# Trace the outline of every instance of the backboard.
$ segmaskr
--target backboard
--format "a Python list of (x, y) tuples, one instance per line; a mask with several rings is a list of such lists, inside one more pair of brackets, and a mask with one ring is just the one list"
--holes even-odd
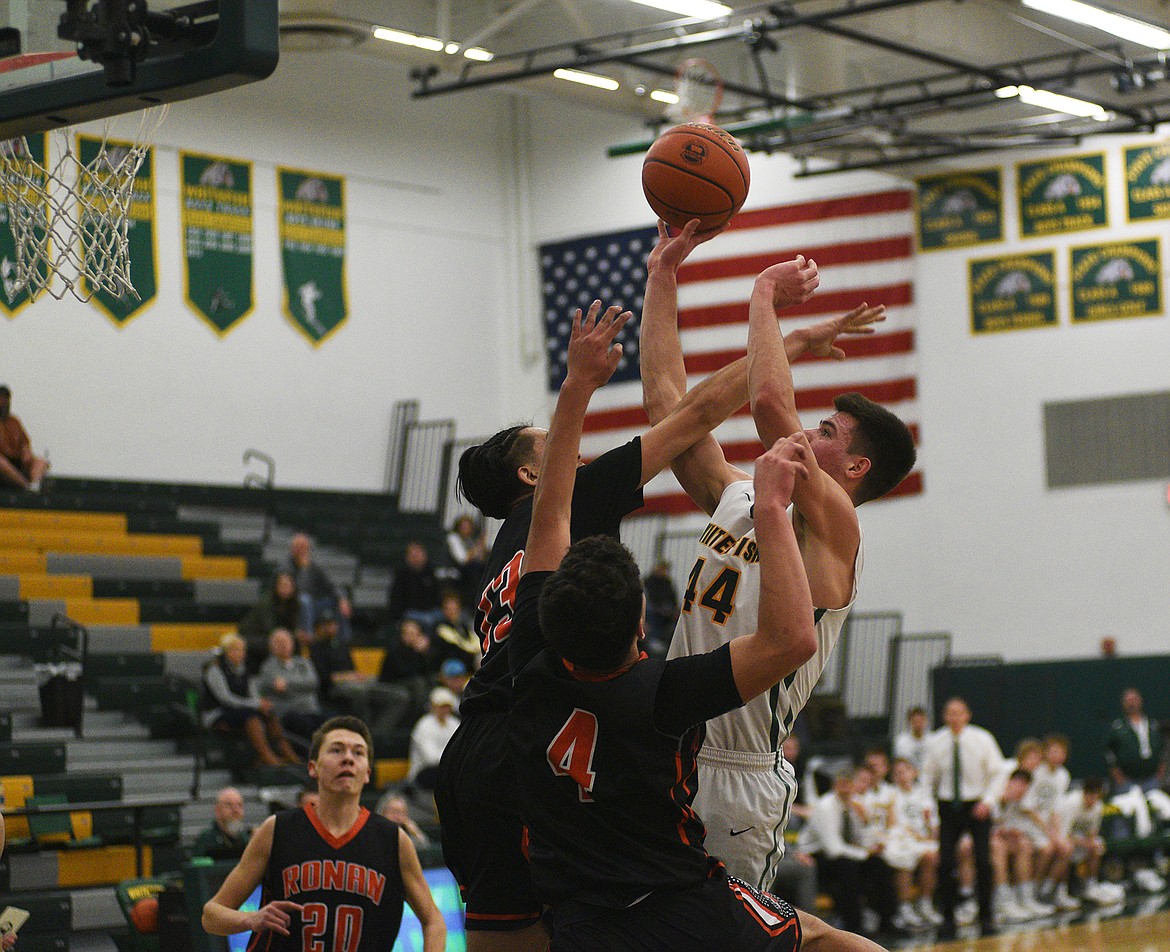
[(22, 53), (20, 58), (0, 59), (0, 140), (55, 129), (216, 92), (268, 77), (276, 67), (279, 53), (278, 0), (206, 0), (185, 4), (167, 0), (0, 0), (0, 54)]

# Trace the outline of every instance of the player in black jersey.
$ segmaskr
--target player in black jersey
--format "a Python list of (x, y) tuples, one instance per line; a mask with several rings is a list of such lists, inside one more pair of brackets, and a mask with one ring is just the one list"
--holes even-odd
[(811, 595), (792, 524), (785, 513), (795, 484), (809, 475), (807, 444), (783, 437), (756, 462), (755, 520), (761, 579), (757, 630), (707, 653), (669, 661), (650, 659), (638, 648), (644, 605), (637, 563), (617, 540), (595, 536), (570, 545), (571, 503), (582, 426), (591, 394), (609, 379), (621, 355), (613, 341), (624, 320), (576, 314), (571, 333), (567, 374), (556, 405), (536, 494), (508, 648), (514, 679), (509, 738), (537, 896), (552, 906), (552, 952), (699, 952), (745, 950), (796, 952), (800, 949), (877, 949), (869, 940), (841, 931), (733, 878), (704, 849), (704, 827), (691, 808), (705, 722), (766, 691), (805, 661), (816, 651)]
[[(308, 768), (318, 784), (319, 802), (269, 817), (255, 832), (240, 861), (214, 897), (204, 907), (202, 923), (207, 933), (226, 935), (252, 930), (249, 952), (388, 952), (395, 942), (401, 922), (403, 901), (408, 902), (422, 924), (425, 952), (443, 952), (447, 929), (423, 876), (418, 856), (408, 835), (394, 823), (361, 807), (360, 794), (369, 780), (372, 745), (369, 730), (361, 720), (347, 716), (330, 719), (312, 736)], [(238, 908), (261, 882), (263, 886), (260, 909), (251, 913)]]

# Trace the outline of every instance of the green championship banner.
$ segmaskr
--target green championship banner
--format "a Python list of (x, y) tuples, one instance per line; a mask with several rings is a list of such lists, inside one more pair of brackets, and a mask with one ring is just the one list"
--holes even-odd
[[(22, 202), (25, 206), (37, 200), (28, 186), (21, 184), (21, 179), (31, 179), (43, 188), (45, 180), (44, 169), (47, 149), (47, 133), (25, 136), (28, 148), (27, 155), (15, 148), (5, 153), (0, 167), (3, 178), (0, 182), (4, 200), (0, 204), (0, 292), (0, 308), (11, 318), (35, 299), (27, 285), (17, 288), (17, 244), (9, 216), (8, 202)], [(37, 244), (44, 244), (45, 227), (35, 229)], [(37, 265), (43, 279), (47, 277), (47, 266), (42, 261)], [(47, 204), (40, 198), (42, 221), (47, 215)], [(22, 140), (10, 140), (13, 147)]]
[[(91, 302), (117, 325), (122, 326), (151, 305), (157, 296), (158, 284), (156, 261), (154, 167), (154, 147), (147, 147), (134, 180), (130, 204), (127, 215), (127, 233), (130, 282), (133, 288), (118, 296), (100, 288), (94, 289), (86, 278), (82, 278), (83, 288), (92, 295)], [(95, 165), (103, 147), (103, 140), (99, 137), (77, 135), (79, 161), (87, 168)], [(104, 142), (108, 159), (107, 168), (117, 168), (127, 157), (134, 143), (110, 141)], [(85, 251), (89, 255), (89, 241), (93, 239), (94, 230), (83, 226), (80, 233)], [(94, 178), (109, 179), (109, 173), (92, 171)]]
[(1017, 164), (1017, 188), (1019, 199), (1021, 236), (1026, 237), (1077, 231), (1106, 226), (1107, 220), (1104, 162), (1104, 152), (1035, 162)]
[(1003, 240), (1002, 209), (1002, 176), (999, 167), (922, 177), (917, 180), (917, 225), (919, 248), (924, 251), (966, 247)]
[(253, 273), (251, 163), (180, 151), (182, 224), (184, 241), (185, 293), (188, 304), (222, 336), (253, 309)]
[(1162, 142), (1155, 145), (1127, 148), (1124, 152), (1128, 218), (1130, 222), (1170, 218), (1170, 142)]
[(345, 273), (345, 207), (343, 178), (318, 173), (278, 167), (279, 209), (279, 228), (284, 282), (283, 309), (286, 317), (317, 347), (344, 322), (347, 316), (347, 299)]
[(1054, 252), (1047, 251), (973, 260), (969, 262), (969, 291), (973, 334), (1029, 329), (1056, 325)]
[(1158, 239), (1140, 240), (1071, 248), (1070, 264), (1073, 323), (1162, 314), (1160, 247)]

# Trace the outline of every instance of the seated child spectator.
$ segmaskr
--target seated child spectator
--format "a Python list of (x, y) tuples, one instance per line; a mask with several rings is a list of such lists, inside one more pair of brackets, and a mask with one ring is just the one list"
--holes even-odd
[(1067, 887), (1069, 856), (1071, 845), (1061, 832), (1055, 814), (1056, 807), (1069, 789), (1071, 778), (1065, 764), (1068, 756), (1069, 742), (1063, 735), (1054, 734), (1046, 737), (1042, 744), (1042, 759), (1032, 772), (1033, 781), (1029, 794), (1030, 805), (1044, 825), (1043, 830), (1033, 834), (1033, 840), (1036, 850), (1034, 860), (1040, 900), (1062, 910), (1079, 908), (1079, 902), (1069, 894)]
[[(1084, 876), (1081, 892), (1081, 899), (1100, 905), (1111, 905), (1123, 901), (1125, 897), (1124, 889), (1119, 884), (1099, 882), (1098, 875), (1101, 861), (1107, 848), (1100, 834), (1105, 786), (1101, 777), (1088, 777), (1083, 782), (1080, 790), (1064, 793), (1054, 810), (1058, 832), (1069, 844), (1069, 862), (1066, 866), (1066, 872), (1083, 864)], [(1061, 883), (1067, 892), (1067, 881)]]
[(994, 903), (997, 920), (1001, 923), (1017, 922), (1053, 914), (1054, 907), (1038, 902), (1035, 892), (1032, 833), (1040, 820), (1025, 802), (1031, 782), (1031, 773), (1017, 766), (1010, 774), (992, 806), (991, 858), (995, 882)]
[[(895, 792), (892, 809), (893, 821), (884, 856), (895, 872), (895, 882), (899, 900), (899, 921), (905, 928), (914, 929), (942, 924), (942, 916), (935, 911), (932, 901), (937, 882), (938, 861), (938, 825), (936, 817), (936, 802), (924, 788), (916, 785), (917, 772), (909, 760), (899, 757), (894, 760), (893, 773)], [(918, 898), (916, 904), (910, 900), (915, 880), (918, 886)]]

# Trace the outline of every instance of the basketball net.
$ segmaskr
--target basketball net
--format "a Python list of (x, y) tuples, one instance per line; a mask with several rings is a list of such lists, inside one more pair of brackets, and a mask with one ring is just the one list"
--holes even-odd
[(674, 89), (679, 101), (667, 105), (665, 115), (674, 122), (695, 122), (712, 123), (723, 97), (723, 86), (720, 74), (713, 64), (702, 58), (693, 58), (682, 62), (676, 74)]
[(87, 163), (80, 162), (74, 133), (67, 126), (50, 134), (43, 165), (33, 157), (25, 137), (0, 142), (0, 198), (7, 208), (9, 225), (15, 240), (17, 258), (13, 272), (3, 277), (11, 295), (26, 289), (33, 300), (43, 291), (60, 300), (68, 293), (86, 303), (99, 291), (121, 298), (130, 295), (139, 299), (131, 281), (128, 237), (129, 215), (137, 172), (167, 111), (166, 105), (141, 112), (132, 141), (110, 141), (114, 120), (106, 120), (97, 154)]

